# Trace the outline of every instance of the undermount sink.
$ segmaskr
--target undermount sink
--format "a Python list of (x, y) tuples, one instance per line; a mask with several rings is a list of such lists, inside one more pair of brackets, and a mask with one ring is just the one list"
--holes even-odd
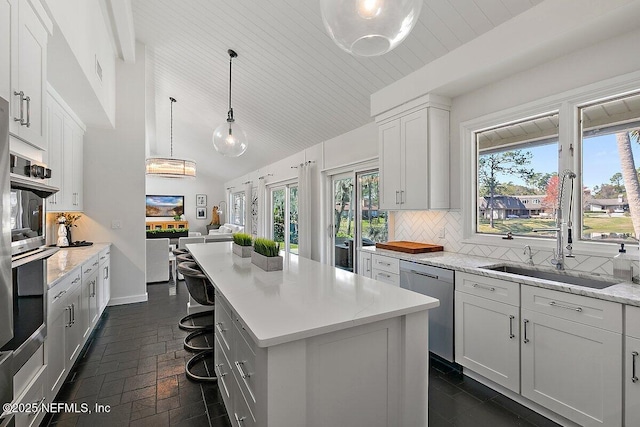
[(553, 272), (509, 265), (495, 265), (497, 266), (486, 267), (482, 267), (483, 269), (497, 271), (517, 275), (530, 277), (570, 284), (596, 289), (603, 289), (616, 284), (616, 282), (575, 276), (565, 273)]

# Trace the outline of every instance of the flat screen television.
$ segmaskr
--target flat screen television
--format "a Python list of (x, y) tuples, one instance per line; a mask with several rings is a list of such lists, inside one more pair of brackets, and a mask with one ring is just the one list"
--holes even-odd
[(153, 195), (146, 195), (146, 217), (173, 217), (176, 215), (182, 215), (184, 212), (184, 196)]

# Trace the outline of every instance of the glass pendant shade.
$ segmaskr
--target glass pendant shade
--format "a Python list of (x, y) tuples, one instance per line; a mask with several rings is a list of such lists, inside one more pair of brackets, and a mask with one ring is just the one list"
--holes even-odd
[(366, 57), (382, 55), (395, 48), (408, 36), (419, 17), (423, 0), (320, 0), (322, 18), (327, 32), (337, 45), (350, 54)]
[(230, 122), (228, 121), (215, 128), (213, 135), (213, 143), (215, 150), (225, 157), (237, 157), (243, 154), (246, 150), (248, 145), (245, 131), (234, 121)]
[(162, 177), (173, 178), (196, 177), (196, 164), (194, 161), (181, 159), (171, 158), (155, 157), (146, 159), (146, 174), (149, 174)]

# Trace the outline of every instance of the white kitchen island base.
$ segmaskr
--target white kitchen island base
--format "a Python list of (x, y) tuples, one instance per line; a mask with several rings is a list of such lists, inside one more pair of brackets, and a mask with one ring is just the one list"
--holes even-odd
[(305, 259), (290, 258), (281, 272), (265, 272), (231, 254), (230, 246), (223, 243), (189, 246), (192, 254), (216, 287), (215, 332), (215, 360), (217, 381), (233, 426), (310, 427), (384, 427), (422, 427), (427, 425), (428, 395), (428, 309), (439, 305), (437, 300)]

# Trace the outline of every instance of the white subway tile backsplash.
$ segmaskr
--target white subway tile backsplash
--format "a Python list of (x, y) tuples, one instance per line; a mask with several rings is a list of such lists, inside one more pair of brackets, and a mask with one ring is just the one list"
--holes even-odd
[[(395, 239), (436, 243), (444, 246), (445, 251), (468, 254), (500, 260), (506, 260), (520, 262), (526, 262), (528, 258), (520, 248), (511, 248), (500, 246), (462, 244), (462, 218), (460, 212), (428, 211), (395, 212)], [(568, 269), (599, 274), (613, 275), (613, 267), (611, 257), (590, 256), (578, 254), (573, 258), (566, 258), (566, 265)], [(551, 265), (552, 252), (538, 249), (533, 249), (533, 257), (535, 265)], [(442, 228), (446, 229), (444, 238), (438, 237)]]

